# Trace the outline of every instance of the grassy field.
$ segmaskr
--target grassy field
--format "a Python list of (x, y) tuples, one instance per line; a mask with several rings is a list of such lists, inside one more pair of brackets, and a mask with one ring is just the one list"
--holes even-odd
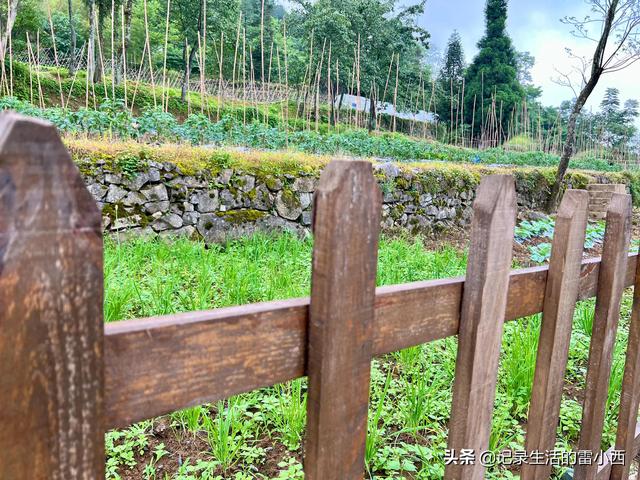
[[(126, 430), (110, 432), (107, 436), (107, 479), (211, 480), (216, 479), (303, 479), (301, 464), (306, 412), (306, 382), (302, 379), (239, 396), (216, 404), (197, 407), (138, 424)], [(202, 244), (190, 241), (108, 240), (105, 245), (105, 321), (308, 295), (312, 241), (289, 236), (256, 236), (206, 250)], [(456, 339), (450, 338), (387, 355), (373, 361), (366, 459), (367, 479), (442, 479), (456, 354)], [(490, 449), (523, 449), (540, 322), (539, 315), (506, 324)], [(467, 258), (464, 253), (446, 245), (436, 251), (427, 251), (420, 239), (383, 239), (380, 244), (378, 285), (463, 275)], [(593, 301), (580, 302), (576, 311), (556, 448), (568, 450), (577, 443), (581, 416), (581, 397), (584, 384), (594, 305)], [(614, 437), (631, 299), (626, 295), (616, 346), (603, 444), (608, 447)], [(517, 469), (491, 468), (488, 478), (517, 478)]]

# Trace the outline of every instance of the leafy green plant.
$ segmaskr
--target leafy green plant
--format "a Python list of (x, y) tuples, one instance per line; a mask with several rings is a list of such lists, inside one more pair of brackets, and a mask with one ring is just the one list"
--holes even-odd
[(502, 359), (502, 381), (507, 395), (514, 400), (515, 415), (526, 415), (526, 408), (523, 412), (521, 408), (527, 405), (530, 399), (534, 376), (541, 320), (539, 314), (518, 321), (508, 326), (505, 332), (503, 343), (504, 353)]
[(133, 468), (136, 464), (136, 455), (143, 455), (148, 447), (148, 432), (151, 426), (151, 421), (146, 421), (134, 425), (127, 429), (110, 431), (105, 436), (106, 464), (106, 478), (116, 480), (121, 479), (119, 472), (121, 468)]
[(521, 222), (515, 229), (515, 240), (522, 244), (524, 241), (539, 237), (545, 237), (550, 239), (553, 237), (555, 221), (549, 217), (544, 218), (546, 219), (535, 220), (531, 221), (525, 220)]
[(589, 223), (586, 229), (585, 242), (585, 249), (591, 249), (596, 245), (602, 243), (604, 239), (605, 229), (605, 222)]
[[(382, 422), (382, 415), (384, 406), (384, 402), (387, 397), (388, 390), (391, 384), (392, 374), (391, 370), (388, 371), (384, 385), (377, 395), (377, 403), (373, 411), (373, 415), (368, 415), (368, 426), (365, 447), (365, 466), (370, 475), (373, 471), (375, 455), (379, 447), (383, 441), (384, 427), (379, 424)], [(376, 389), (373, 383), (371, 389)]]
[(276, 406), (270, 418), (280, 436), (282, 443), (290, 450), (295, 451), (300, 447), (306, 423), (306, 412), (307, 396), (302, 378), (289, 382), (284, 385), (279, 385), (275, 387), (277, 398)]
[(240, 456), (240, 452), (245, 443), (243, 436), (243, 424), (236, 406), (237, 399), (232, 398), (225, 402), (218, 402), (216, 405), (216, 414), (214, 418), (206, 417), (205, 424), (207, 432), (207, 439), (211, 449), (212, 456), (219, 464), (224, 471), (225, 471), (237, 462)]
[(528, 246), (531, 256), (531, 260), (536, 263), (545, 263), (550, 259), (552, 247), (552, 243), (545, 243), (547, 242), (536, 245)]
[(203, 429), (203, 424), (206, 420), (207, 412), (205, 408), (200, 406), (193, 407), (171, 413), (171, 420), (182, 429), (192, 433), (196, 433)]
[(276, 479), (281, 480), (300, 480), (304, 479), (304, 473), (302, 464), (292, 457), (291, 457), (278, 463), (278, 467), (281, 469), (278, 473)]

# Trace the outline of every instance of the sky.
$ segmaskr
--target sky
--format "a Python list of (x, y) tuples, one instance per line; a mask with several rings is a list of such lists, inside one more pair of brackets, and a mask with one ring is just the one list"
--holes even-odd
[[(573, 92), (567, 87), (558, 85), (552, 81), (559, 76), (556, 69), (566, 73), (570, 72), (570, 60), (564, 48), (569, 47), (578, 52), (592, 55), (595, 44), (587, 40), (577, 39), (571, 35), (570, 27), (561, 23), (560, 19), (570, 15), (582, 18), (589, 13), (589, 8), (584, 0), (509, 0), (509, 14), (507, 28), (517, 51), (528, 51), (535, 57), (536, 63), (532, 70), (533, 84), (543, 87), (542, 103), (546, 105), (559, 105), (561, 101), (573, 98)], [(448, 39), (454, 29), (461, 34), (466, 60), (469, 64), (477, 50), (476, 44), (484, 32), (484, 0), (428, 0), (424, 14), (419, 20), (419, 24), (430, 32), (432, 49), (440, 52), (444, 51)], [(640, 61), (620, 72), (605, 74), (596, 88), (585, 108), (597, 110), (606, 88), (615, 87), (620, 90), (621, 102), (629, 98), (640, 99)]]

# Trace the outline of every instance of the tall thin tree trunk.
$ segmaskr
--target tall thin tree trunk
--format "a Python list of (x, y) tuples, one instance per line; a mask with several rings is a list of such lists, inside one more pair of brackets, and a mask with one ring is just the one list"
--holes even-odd
[(370, 134), (376, 127), (376, 98), (375, 89), (372, 83), (369, 104), (369, 116), (368, 133)]
[(567, 134), (559, 164), (556, 176), (556, 180), (552, 188), (547, 207), (547, 212), (552, 212), (555, 208), (558, 202), (562, 184), (565, 175), (568, 168), (569, 162), (573, 155), (577, 136), (576, 131), (577, 120), (584, 105), (597, 84), (600, 74), (595, 78), (591, 78), (580, 94), (573, 107), (567, 126)]
[(571, 158), (574, 152), (576, 140), (576, 124), (581, 111), (586, 102), (598, 83), (600, 78), (604, 72), (605, 52), (618, 6), (620, 0), (612, 0), (607, 10), (601, 35), (595, 50), (591, 66), (591, 71), (588, 79), (577, 98), (570, 116), (567, 128), (567, 136), (562, 151), (562, 155), (559, 163), (555, 181), (548, 202), (546, 206), (547, 212), (552, 212), (558, 203), (560, 193), (563, 180)]

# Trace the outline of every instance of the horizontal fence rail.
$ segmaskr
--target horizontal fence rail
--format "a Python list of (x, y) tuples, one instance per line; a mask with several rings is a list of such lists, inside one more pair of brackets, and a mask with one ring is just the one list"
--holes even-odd
[[(640, 393), (640, 266), (637, 254), (629, 254), (631, 210), (630, 195), (615, 194), (608, 209), (602, 258), (582, 259), (588, 200), (586, 192), (567, 190), (558, 211), (549, 266), (510, 271), (516, 206), (513, 177), (492, 175), (482, 179), (476, 195), (466, 276), (375, 288), (381, 196), (368, 161), (334, 161), (324, 170), (315, 196), (313, 268), (310, 297), (103, 324), (102, 232), (99, 213), (53, 126), (9, 113), (0, 117), (0, 405), (0, 479), (96, 479), (104, 477), (104, 431), (134, 422), (302, 377), (309, 376), (304, 466), (306, 479), (353, 480), (363, 477), (371, 359), (387, 353), (457, 335), (458, 345), (448, 448), (488, 450), (503, 323), (542, 312), (542, 320), (525, 447), (530, 452), (554, 449), (575, 301), (597, 297), (591, 338), (579, 449), (595, 452), (600, 449), (613, 350), (624, 287), (635, 286), (616, 441), (600, 464), (576, 466), (576, 480), (629, 479), (629, 464), (640, 449), (640, 430), (637, 423)], [(486, 474), (483, 465), (452, 465), (445, 468), (446, 479), (481, 479)], [(550, 478), (549, 465), (525, 465), (520, 473), (523, 480)], [(613, 461), (618, 451), (627, 451), (624, 464)]]
[[(307, 374), (305, 364), (309, 297), (140, 319), (105, 324), (106, 425), (110, 428), (122, 427), (137, 421), (301, 377)], [(372, 331), (373, 341), (372, 355), (378, 356), (409, 347), (457, 335), (459, 327), (461, 297), (464, 285), (464, 276), (454, 279), (422, 281), (402, 285), (378, 287), (376, 291)], [(542, 312), (548, 266), (513, 270), (510, 275), (505, 321), (510, 321)], [(581, 263), (579, 299), (584, 300), (596, 296), (600, 258), (590, 258)], [(630, 254), (625, 276), (625, 287), (634, 285), (637, 254)], [(190, 374), (176, 376), (180, 372)]]

